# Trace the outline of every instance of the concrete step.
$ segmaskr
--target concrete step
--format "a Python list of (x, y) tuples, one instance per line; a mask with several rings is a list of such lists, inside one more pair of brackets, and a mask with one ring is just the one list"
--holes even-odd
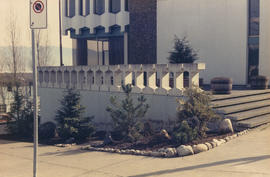
[(253, 102), (251, 103), (244, 103), (242, 104), (229, 106), (218, 109), (217, 110), (218, 113), (222, 114), (227, 115), (231, 114), (236, 113), (247, 111), (249, 111), (255, 109), (261, 108), (263, 107), (270, 106), (270, 99), (268, 99), (266, 100)]
[(269, 115), (265, 115), (250, 119), (239, 121), (237, 122), (237, 126), (240, 127), (248, 128), (252, 128), (268, 123), (270, 123), (270, 115), (268, 114)]
[(236, 113), (230, 114), (225, 116), (227, 117), (234, 121), (239, 121), (252, 118), (256, 118), (256, 117), (268, 114), (270, 114), (270, 106), (268, 106), (260, 108), (247, 111)]
[(270, 89), (266, 89), (268, 90), (237, 90), (232, 92), (231, 94), (227, 95), (213, 95), (212, 97), (212, 101), (213, 103), (219, 101), (223, 100), (234, 99), (243, 97), (256, 96), (263, 94), (270, 94)]
[(243, 97), (236, 98), (232, 99), (228, 99), (211, 102), (214, 104), (214, 108), (220, 108), (236, 105), (247, 103), (257, 102), (257, 101), (270, 99), (270, 93), (265, 93), (267, 94), (251, 95)]

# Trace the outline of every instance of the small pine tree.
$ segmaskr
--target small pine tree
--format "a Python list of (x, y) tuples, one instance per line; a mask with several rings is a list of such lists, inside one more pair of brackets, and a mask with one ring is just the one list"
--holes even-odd
[(33, 136), (33, 105), (31, 101), (23, 96), (20, 91), (20, 87), (16, 85), (16, 89), (13, 92), (13, 96), (14, 100), (12, 104), (11, 105), (11, 110), (9, 113), (11, 119), (8, 120), (8, 122), (7, 126), (10, 133), (19, 137), (21, 137), (28, 138)]
[(185, 90), (184, 94), (184, 98), (178, 100), (179, 104), (178, 109), (177, 107), (178, 113), (178, 121), (180, 124), (184, 121), (187, 121), (189, 125), (192, 129), (197, 131), (198, 135), (198, 138), (202, 138), (206, 136), (207, 126), (209, 122), (217, 120), (222, 118), (212, 109), (211, 102), (211, 98), (209, 94), (205, 92), (200, 91), (199, 88), (194, 87), (196, 88), (192, 88)]
[(116, 97), (112, 97), (110, 98), (110, 102), (112, 105), (112, 107), (107, 107), (107, 109), (106, 109), (110, 114), (113, 122), (113, 126), (115, 131), (120, 133), (121, 135), (122, 140), (125, 141), (134, 142), (141, 138), (141, 132), (143, 128), (143, 126), (141, 120), (145, 115), (150, 106), (146, 103), (146, 99), (142, 96), (138, 97), (138, 103), (139, 104), (135, 105), (131, 95), (132, 87), (129, 83), (128, 85), (122, 87), (124, 91), (125, 95), (125, 99), (120, 102), (118, 101)]
[(196, 129), (192, 129), (189, 125), (187, 121), (184, 120), (179, 124), (180, 125), (175, 127), (172, 133), (172, 137), (173, 141), (177, 144), (185, 144), (190, 142), (197, 138), (197, 133)]
[(197, 61), (198, 57), (197, 53), (192, 47), (189, 42), (185, 37), (181, 39), (180, 39), (176, 36), (175, 35), (174, 44), (174, 48), (170, 53), (170, 57), (168, 58), (170, 63), (174, 64), (179, 63), (193, 63), (196, 59)]
[(94, 117), (83, 117), (83, 113), (85, 112), (85, 107), (83, 107), (80, 103), (80, 94), (74, 90), (72, 89), (68, 89), (65, 93), (62, 100), (60, 102), (61, 106), (57, 111), (55, 120), (57, 121), (57, 131), (59, 136), (64, 140), (66, 140), (70, 138), (74, 138), (76, 142), (77, 141), (83, 141), (94, 133), (94, 127), (92, 123), (92, 121)]

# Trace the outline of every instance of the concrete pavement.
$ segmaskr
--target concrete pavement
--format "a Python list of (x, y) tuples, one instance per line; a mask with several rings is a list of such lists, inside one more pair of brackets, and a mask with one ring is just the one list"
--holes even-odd
[[(148, 177), (152, 176), (171, 177), (224, 177), (270, 177), (270, 124), (252, 131), (248, 134), (237, 138), (229, 142), (209, 151), (192, 156), (181, 158), (166, 159), (126, 155), (113, 154), (100, 152), (92, 152), (80, 150), (79, 147), (61, 148), (50, 146), (40, 146), (39, 151), (39, 156), (38, 177), (119, 177), (123, 176), (138, 177)], [(32, 177), (32, 143), (12, 142), (0, 140), (0, 177)]]

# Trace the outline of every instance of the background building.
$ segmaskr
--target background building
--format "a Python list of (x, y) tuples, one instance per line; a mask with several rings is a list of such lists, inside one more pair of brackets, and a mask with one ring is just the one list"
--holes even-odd
[(144, 64), (163, 64), (168, 63), (167, 59), (173, 46), (173, 40), (176, 34), (179, 38), (187, 37), (194, 49), (198, 50), (200, 61), (206, 63), (207, 68), (201, 75), (205, 83), (209, 83), (212, 78), (218, 76), (224, 76), (233, 78), (235, 85), (246, 85), (250, 77), (258, 74), (270, 76), (270, 52), (269, 48), (270, 44), (270, 12), (266, 9), (270, 7), (270, 0), (221, 0), (217, 1), (209, 0), (109, 0), (63, 0), (63, 30), (66, 35), (70, 31), (70, 36), (73, 40), (73, 65)]

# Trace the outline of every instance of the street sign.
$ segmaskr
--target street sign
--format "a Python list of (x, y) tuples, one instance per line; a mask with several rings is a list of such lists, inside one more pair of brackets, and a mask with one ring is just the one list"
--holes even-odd
[(30, 0), (30, 28), (33, 29), (46, 29), (47, 27), (47, 0)]

